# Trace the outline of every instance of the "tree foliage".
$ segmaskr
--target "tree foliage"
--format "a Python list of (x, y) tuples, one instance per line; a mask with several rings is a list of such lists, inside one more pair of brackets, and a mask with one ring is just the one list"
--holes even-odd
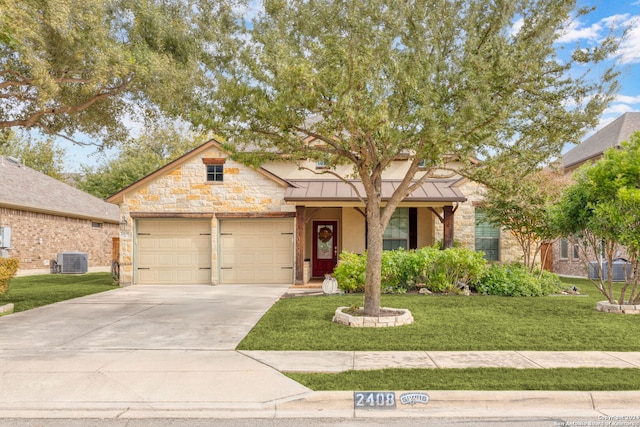
[(178, 1), (140, 0), (0, 0), (0, 128), (36, 128), (48, 134), (72, 138), (77, 134), (84, 134), (108, 144), (126, 139), (128, 121), (132, 119), (150, 120), (161, 113), (183, 118), (189, 106), (199, 95), (199, 91), (207, 82), (204, 65), (215, 59), (209, 54), (219, 34), (224, 33), (224, 11), (227, 6), (225, 0), (184, 0)]
[(58, 146), (54, 140), (50, 138), (45, 140), (27, 139), (11, 131), (0, 132), (0, 154), (17, 159), (23, 164), (30, 168), (41, 172), (55, 179), (64, 180), (64, 158), (66, 154), (66, 150)]
[[(292, 160), (303, 158), (353, 166), (353, 176), (361, 180), (365, 191), (360, 196), (367, 209), (368, 249), (364, 310), (371, 316), (379, 312), (383, 232), (399, 202), (425, 181), (432, 170), (444, 168), (453, 154), (461, 163), (460, 173), (491, 186), (499, 179), (516, 179), (530, 172), (551, 155), (558, 155), (564, 142), (578, 142), (585, 127), (594, 125), (616, 86), (615, 74), (608, 69), (591, 81), (589, 75), (571, 76), (572, 66), (599, 63), (616, 47), (615, 37), (608, 37), (596, 49), (578, 49), (570, 62), (559, 58), (554, 43), (576, 14), (574, 0), (453, 0), (449, 1), (323, 0), (264, 0), (264, 10), (228, 45), (236, 56), (217, 71), (214, 100), (200, 117), (231, 140), (236, 158), (255, 165), (282, 153)], [(409, 156), (408, 172), (384, 207), (380, 198), (383, 173), (400, 153)], [(483, 159), (482, 168), (467, 160), (472, 157)], [(419, 171), (422, 161), (427, 172)]]
[[(628, 142), (622, 143), (620, 149), (612, 148), (606, 151), (603, 158), (592, 165), (585, 165), (575, 173), (575, 184), (566, 189), (560, 202), (554, 208), (554, 224), (562, 235), (579, 241), (580, 256), (585, 264), (594, 260), (603, 260), (607, 262), (607, 270), (600, 269), (596, 286), (610, 302), (636, 304), (640, 303), (640, 166), (640, 132), (636, 132)], [(623, 250), (627, 255), (631, 268), (617, 300), (613, 293), (613, 260)]]
[(100, 198), (105, 198), (117, 192), (179, 157), (205, 142), (205, 137), (179, 130), (167, 125), (163, 128), (154, 130), (144, 134), (138, 138), (119, 145), (118, 155), (111, 159), (106, 159), (99, 167), (87, 166), (82, 167), (82, 177), (76, 184), (78, 188)]
[(523, 264), (531, 275), (534, 271), (536, 266), (536, 260), (542, 248), (542, 244), (546, 241), (554, 240), (557, 236), (552, 226), (549, 210), (560, 198), (563, 190), (568, 184), (568, 180), (559, 171), (545, 169), (530, 174), (517, 181), (510, 182), (508, 187), (496, 187), (488, 189), (485, 195), (483, 209), (489, 222), (508, 230), (519, 244), (523, 254)]

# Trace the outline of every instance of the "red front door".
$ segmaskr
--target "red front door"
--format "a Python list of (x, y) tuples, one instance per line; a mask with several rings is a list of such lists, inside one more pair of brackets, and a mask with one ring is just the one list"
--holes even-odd
[(325, 274), (331, 274), (333, 271), (337, 262), (337, 221), (313, 221), (313, 261), (312, 276), (317, 277), (324, 277)]

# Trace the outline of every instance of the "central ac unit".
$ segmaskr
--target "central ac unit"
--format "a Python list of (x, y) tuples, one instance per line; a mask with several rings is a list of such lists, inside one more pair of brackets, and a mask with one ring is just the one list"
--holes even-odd
[(80, 252), (65, 252), (63, 253), (59, 253), (57, 262), (58, 266), (59, 272), (65, 274), (78, 274), (87, 273), (88, 269), (88, 254)]

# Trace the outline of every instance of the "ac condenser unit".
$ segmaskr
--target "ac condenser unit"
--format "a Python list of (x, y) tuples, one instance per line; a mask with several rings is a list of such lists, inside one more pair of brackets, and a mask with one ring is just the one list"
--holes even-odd
[(88, 269), (88, 254), (80, 252), (65, 252), (63, 253), (59, 253), (57, 262), (58, 266), (59, 272), (65, 274), (80, 274), (87, 273)]

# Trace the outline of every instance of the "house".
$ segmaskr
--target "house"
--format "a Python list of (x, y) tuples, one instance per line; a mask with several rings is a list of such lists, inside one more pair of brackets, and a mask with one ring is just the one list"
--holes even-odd
[(83, 254), (81, 262), (87, 271), (109, 271), (113, 258), (113, 239), (119, 236), (119, 214), (118, 207), (27, 167), (10, 158), (0, 156), (0, 180), (2, 184), (0, 191), (0, 256), (20, 259), (19, 275), (46, 273), (54, 272), (59, 259), (59, 255), (64, 253)]
[[(313, 277), (321, 278), (332, 272), (341, 251), (362, 252), (366, 250), (366, 229), (363, 204), (356, 196), (357, 180), (348, 184), (331, 175), (320, 175), (286, 162), (272, 162), (255, 169), (232, 160), (217, 141), (211, 140), (106, 199), (120, 206), (121, 229), (120, 240), (120, 262), (121, 284), (189, 284), (304, 283)], [(503, 233), (477, 221), (480, 212), (478, 185), (456, 177), (442, 174), (432, 178), (402, 202), (386, 230), (384, 245), (386, 249), (422, 247), (446, 239), (459, 241), (462, 245), (486, 250), (493, 259), (517, 259), (519, 251), (515, 242)], [(407, 159), (399, 158), (385, 173), (382, 198), (388, 197), (408, 166)], [(347, 177), (348, 167), (337, 166), (333, 171)], [(321, 169), (326, 166), (308, 161), (303, 166)]]
[[(601, 158), (606, 150), (613, 147), (620, 147), (621, 142), (628, 141), (633, 132), (640, 131), (640, 112), (627, 112), (622, 115), (564, 154), (562, 158), (562, 165), (565, 175), (571, 175), (581, 166), (595, 162)], [(579, 257), (579, 250), (575, 243), (571, 243), (568, 239), (564, 238), (553, 244), (552, 271), (561, 275), (585, 277), (588, 273), (584, 264)]]

